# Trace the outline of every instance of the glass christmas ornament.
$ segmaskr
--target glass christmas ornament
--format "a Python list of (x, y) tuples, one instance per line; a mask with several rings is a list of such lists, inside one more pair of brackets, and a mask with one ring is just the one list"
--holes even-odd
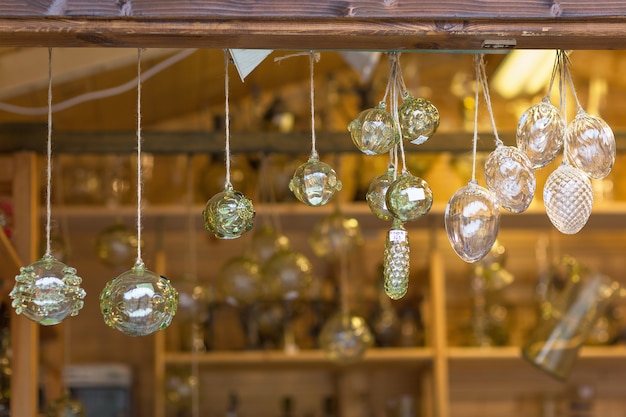
[(108, 266), (117, 267), (129, 264), (133, 262), (137, 249), (139, 243), (135, 232), (120, 222), (115, 223), (101, 231), (96, 238), (95, 249), (98, 259)]
[(398, 114), (402, 137), (406, 141), (416, 145), (422, 144), (431, 137), (432, 137), (438, 128), (440, 119), (438, 110), (431, 102), (423, 98), (416, 98), (407, 92), (404, 96), (401, 104), (398, 108)]
[(254, 207), (251, 200), (240, 192), (233, 189), (230, 183), (225, 188), (225, 190), (215, 195), (209, 199), (202, 213), (205, 223), (206, 230), (212, 232), (217, 238), (224, 239), (234, 239), (239, 237), (252, 228), (255, 215)]
[(320, 333), (319, 340), (320, 346), (331, 361), (341, 364), (348, 364), (357, 362), (374, 342), (374, 338), (364, 318), (345, 311), (339, 311), (332, 316), (324, 325)]
[(383, 263), (384, 289), (388, 297), (394, 300), (400, 299), (407, 293), (409, 280), (410, 266), (410, 251), (408, 234), (406, 230), (398, 219), (394, 219), (392, 228), (388, 231), (385, 246)]
[(325, 258), (337, 258), (343, 253), (347, 253), (355, 249), (363, 243), (363, 238), (358, 220), (348, 217), (339, 210), (333, 210), (333, 212), (323, 218), (315, 224), (309, 241), (313, 250), (317, 256)]
[(393, 183), (395, 175), (395, 168), (391, 165), (386, 172), (374, 178), (369, 185), (366, 197), (367, 202), (371, 212), (377, 217), (383, 220), (390, 220), (393, 216), (388, 209), (386, 202), (386, 196), (389, 186)]
[(278, 232), (273, 228), (266, 224), (254, 231), (249, 247), (246, 253), (247, 257), (256, 262), (257, 264), (262, 265), (277, 252), (280, 251), (289, 249), (289, 239), (284, 235)]
[(558, 108), (552, 105), (548, 97), (546, 97), (539, 103), (532, 106), (524, 112), (518, 121), (516, 133), (516, 138), (517, 148), (528, 156), (534, 169), (539, 169), (549, 164), (558, 155), (562, 148), (565, 134), (565, 124)]
[(69, 316), (76, 316), (84, 304), (83, 299), (87, 293), (80, 286), (82, 279), (76, 275), (76, 269), (68, 266), (49, 255), (45, 255), (43, 258), (25, 267), (20, 268), (20, 274), (15, 277), (16, 282), (9, 295), (12, 299), (12, 306), (17, 314), (21, 314), (40, 325), (54, 325), (59, 323)]
[(139, 262), (134, 265), (132, 269), (125, 272), (108, 282), (100, 294), (100, 309), (107, 325), (129, 336), (145, 336), (168, 327), (176, 312), (178, 305), (178, 293), (171, 285), (169, 280), (147, 269), (144, 264)]
[(50, 403), (46, 411), (46, 417), (85, 417), (86, 413), (83, 406), (81, 402), (70, 397), (69, 393), (66, 392), (62, 397)]
[(565, 135), (567, 157), (573, 165), (581, 170), (594, 179), (601, 179), (606, 177), (610, 173), (615, 161), (616, 153), (616, 146), (614, 134), (612, 130), (604, 120), (596, 116), (590, 115), (580, 108), (579, 109), (576, 116), (567, 127)]
[(261, 268), (258, 263), (246, 257), (238, 257), (230, 260), (225, 263), (220, 270), (217, 278), (218, 286), (226, 299), (238, 305), (245, 305), (253, 303), (260, 296), (262, 287), (262, 281)]
[(536, 180), (531, 162), (525, 154), (516, 148), (511, 146), (498, 145), (494, 151), (490, 154), (485, 163), (484, 168), (485, 180), (489, 189), (495, 194), (498, 199), (501, 206), (513, 213), (520, 213), (526, 210), (532, 201), (534, 196), (536, 185)]
[(262, 272), (263, 280), (271, 298), (290, 300), (294, 299), (302, 295), (308, 288), (312, 280), (312, 266), (307, 257), (298, 252), (288, 250), (278, 252), (270, 258), (262, 268)]
[(491, 249), (497, 238), (500, 222), (500, 212), (497, 198), (491, 191), (479, 185), (474, 181), (470, 181), (467, 185), (459, 189), (449, 200), (445, 210), (444, 221), (448, 239), (457, 255), (466, 262), (473, 263), (483, 258)]
[(408, 172), (403, 172), (389, 187), (386, 194), (386, 204), (389, 211), (393, 216), (403, 222), (415, 220), (428, 213), (432, 205), (433, 201), (432, 191), (426, 181), (419, 177), (414, 176)]
[(581, 230), (589, 219), (592, 209), (594, 196), (591, 181), (583, 171), (564, 162), (553, 172), (549, 176), (544, 187), (543, 198), (547, 214), (552, 224), (561, 232), (565, 234), (574, 234)]
[(389, 152), (393, 146), (399, 143), (400, 137), (399, 133), (396, 128), (393, 118), (386, 110), (386, 106), (385, 102), (380, 102), (376, 107), (364, 110), (353, 120), (349, 123), (348, 128), (353, 142), (360, 151), (367, 155), (374, 155), (383, 154)]
[(289, 184), (289, 188), (298, 200), (307, 205), (312, 206), (322, 206), (329, 202), (333, 197), (337, 191), (341, 190), (342, 186), (341, 182), (337, 177), (336, 172), (327, 164), (319, 160), (317, 156), (313, 154), (308, 161), (298, 167), (293, 176)]

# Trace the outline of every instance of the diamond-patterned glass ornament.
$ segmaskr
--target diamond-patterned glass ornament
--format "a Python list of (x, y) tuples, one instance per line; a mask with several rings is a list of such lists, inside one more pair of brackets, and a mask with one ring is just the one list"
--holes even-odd
[(580, 231), (585, 225), (590, 217), (593, 204), (593, 188), (590, 180), (583, 171), (564, 162), (553, 172), (549, 176), (544, 187), (543, 198), (547, 214), (552, 224), (561, 232), (565, 234), (574, 234)]
[(322, 206), (329, 202), (333, 197), (337, 191), (341, 190), (342, 186), (341, 182), (337, 177), (336, 172), (327, 164), (321, 161), (315, 155), (310, 157), (308, 161), (299, 166), (296, 170), (289, 184), (290, 189), (298, 200), (307, 205), (312, 206)]
[(565, 134), (565, 124), (558, 108), (552, 105), (548, 97), (546, 97), (539, 103), (532, 106), (523, 113), (518, 122), (516, 133), (516, 138), (517, 148), (528, 156), (534, 169), (538, 169), (550, 164), (560, 152), (562, 148)]
[(396, 128), (392, 116), (387, 112), (385, 102), (381, 102), (376, 107), (364, 110), (353, 120), (349, 123), (348, 128), (353, 142), (360, 151), (367, 155), (375, 155), (387, 153), (400, 141), (400, 135)]
[(407, 293), (408, 289), (410, 269), (410, 251), (408, 234), (406, 230), (398, 219), (394, 219), (392, 228), (388, 231), (385, 245), (383, 265), (384, 285), (385, 292), (391, 299), (396, 300), (401, 298)]
[(533, 167), (528, 157), (522, 152), (515, 147), (500, 145), (488, 156), (484, 166), (484, 170), (485, 180), (489, 189), (495, 194), (498, 199), (501, 206), (513, 213), (520, 213), (526, 210), (529, 206), (533, 199), (536, 186), (536, 180)]
[(415, 98), (410, 93), (406, 92), (398, 109), (398, 114), (403, 141), (404, 140), (416, 145), (422, 144), (434, 135), (439, 125), (440, 118), (437, 108), (429, 101), (423, 98)]
[(389, 211), (393, 216), (403, 222), (415, 220), (428, 213), (433, 203), (433, 195), (429, 185), (426, 181), (405, 171), (389, 186), (386, 195), (386, 204)]
[(205, 228), (217, 237), (221, 239), (234, 239), (239, 237), (252, 228), (255, 215), (254, 207), (251, 200), (240, 192), (233, 189), (232, 185), (228, 184), (225, 190), (215, 195), (209, 199), (202, 213), (205, 223)]

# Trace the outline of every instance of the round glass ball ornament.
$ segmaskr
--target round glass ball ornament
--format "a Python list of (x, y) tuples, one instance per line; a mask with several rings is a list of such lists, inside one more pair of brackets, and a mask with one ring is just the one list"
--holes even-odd
[(444, 213), (444, 223), (449, 242), (458, 256), (466, 262), (471, 263), (478, 261), (488, 254), (496, 240), (499, 231), (500, 219), (499, 203), (493, 192), (479, 185), (474, 181), (470, 181), (467, 185), (457, 190), (449, 200)]
[(289, 188), (298, 200), (309, 206), (322, 206), (329, 202), (333, 197), (337, 191), (341, 190), (342, 186), (341, 182), (337, 177), (336, 172), (327, 164), (319, 160), (318, 155), (313, 155), (304, 163), (297, 168), (289, 184)]
[(129, 336), (145, 336), (164, 329), (169, 326), (176, 312), (178, 305), (178, 293), (172, 286), (169, 280), (147, 269), (143, 263), (137, 263), (130, 269), (107, 283), (100, 294), (100, 308), (107, 325)]
[(389, 187), (395, 179), (395, 168), (391, 165), (385, 173), (378, 176), (373, 179), (370, 184), (366, 196), (366, 200), (371, 212), (377, 217), (383, 220), (390, 220), (394, 217), (388, 209), (386, 202), (386, 195)]
[(312, 233), (309, 241), (313, 250), (317, 256), (329, 259), (335, 259), (343, 253), (348, 253), (352, 251), (363, 243), (363, 238), (360, 226), (357, 219), (348, 217), (339, 210), (334, 210), (330, 214), (324, 217), (314, 225)]
[(594, 196), (591, 182), (587, 175), (581, 170), (566, 163), (563, 163), (553, 172), (549, 176), (544, 187), (543, 198), (547, 214), (552, 224), (561, 232), (565, 234), (574, 234), (581, 230), (587, 222), (591, 214)]
[(245, 305), (253, 303), (261, 295), (262, 287), (262, 281), (261, 268), (258, 263), (247, 257), (236, 257), (226, 262), (220, 270), (217, 278), (218, 286), (225, 298), (236, 305)]
[(280, 233), (269, 225), (265, 224), (260, 227), (255, 229), (248, 249), (247, 248), (246, 256), (260, 265), (262, 265), (277, 252), (289, 249), (289, 239), (284, 234)]
[(567, 157), (573, 165), (583, 171), (590, 177), (594, 179), (603, 179), (610, 173), (615, 162), (616, 154), (616, 146), (614, 134), (612, 130), (604, 120), (596, 116), (591, 115), (579, 108), (575, 117), (567, 127), (565, 137)]
[(83, 306), (86, 293), (80, 286), (82, 279), (76, 275), (76, 269), (68, 266), (49, 255), (25, 267), (20, 268), (20, 274), (15, 277), (15, 284), (9, 295), (12, 299), (12, 306), (16, 312), (39, 324), (47, 326), (58, 324), (69, 316), (75, 316)]
[(546, 97), (539, 103), (532, 106), (524, 112), (518, 121), (516, 132), (516, 138), (517, 148), (527, 155), (534, 169), (538, 169), (550, 164), (560, 152), (562, 148), (565, 134), (565, 124), (558, 108), (552, 105), (548, 97)]
[(205, 228), (212, 233), (218, 238), (223, 239), (234, 239), (239, 237), (252, 228), (255, 215), (255, 211), (251, 200), (240, 192), (233, 189), (232, 184), (227, 184), (224, 191), (216, 194), (208, 200), (202, 213), (205, 223)]
[(433, 196), (431, 188), (424, 179), (414, 176), (405, 170), (396, 180), (392, 182), (387, 191), (386, 196), (386, 204), (389, 211), (393, 217), (403, 222), (415, 220), (428, 213), (433, 203)]
[(129, 264), (133, 262), (139, 244), (136, 233), (128, 227), (120, 222), (116, 222), (98, 233), (95, 244), (95, 249), (98, 259), (106, 265), (113, 267), (117, 267)]
[(353, 120), (349, 123), (348, 128), (353, 142), (360, 151), (367, 155), (374, 155), (383, 154), (389, 152), (393, 146), (399, 143), (400, 137), (394, 122), (393, 117), (386, 111), (386, 102), (380, 102), (376, 107), (364, 110)]
[(406, 141), (416, 145), (422, 144), (434, 135), (439, 125), (440, 118), (437, 108), (429, 101), (423, 98), (415, 98), (409, 93), (405, 93), (401, 104), (398, 108), (398, 114), (402, 137)]
[(270, 258), (262, 268), (262, 273), (264, 284), (270, 298), (284, 300), (291, 300), (303, 295), (310, 285), (312, 280), (312, 267), (311, 263), (307, 257), (301, 253), (289, 250), (278, 252)]
[(341, 364), (349, 364), (357, 362), (374, 342), (374, 337), (366, 321), (363, 317), (352, 314), (346, 311), (339, 311), (332, 316), (323, 326), (319, 338), (319, 343), (328, 358), (332, 361)]
[(522, 152), (515, 147), (510, 146), (498, 145), (494, 151), (489, 154), (484, 166), (484, 173), (487, 186), (497, 197), (501, 206), (513, 213), (520, 213), (526, 210), (532, 202), (536, 187), (536, 180), (533, 167), (528, 157)]

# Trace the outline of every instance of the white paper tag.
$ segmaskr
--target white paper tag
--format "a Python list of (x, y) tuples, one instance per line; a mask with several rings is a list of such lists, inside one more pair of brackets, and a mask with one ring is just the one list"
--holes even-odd
[(237, 49), (229, 49), (230, 53), (242, 81), (243, 82), (248, 75), (274, 50), (259, 50)]
[(409, 201), (420, 201), (425, 199), (425, 195), (424, 190), (423, 188), (410, 188), (406, 190)]
[(406, 237), (407, 233), (405, 230), (390, 230), (389, 233), (389, 241), (394, 242), (402, 242), (406, 241)]

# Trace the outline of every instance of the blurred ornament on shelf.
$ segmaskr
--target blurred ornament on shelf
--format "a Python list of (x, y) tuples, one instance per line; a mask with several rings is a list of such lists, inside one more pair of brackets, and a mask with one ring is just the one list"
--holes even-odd
[(512, 283), (515, 279), (512, 273), (505, 269), (506, 255), (506, 248), (496, 239), (490, 251), (479, 261), (474, 266), (475, 273), (484, 277), (486, 288), (490, 290), (500, 290)]
[(368, 348), (372, 346), (374, 342), (374, 338), (365, 320), (361, 317), (346, 311), (338, 311), (325, 323), (320, 334), (320, 346), (330, 360), (344, 365), (354, 363), (361, 359)]
[(264, 285), (267, 290), (268, 297), (272, 299), (285, 300), (294, 299), (303, 295), (310, 286), (312, 279), (312, 265), (308, 258), (300, 252), (289, 250), (285, 250), (275, 253), (262, 267), (262, 273)]
[(223, 295), (227, 301), (235, 305), (244, 305), (251, 304), (257, 300), (262, 294), (262, 282), (261, 267), (257, 262), (247, 257), (244, 256), (231, 259), (225, 262), (218, 273), (217, 282), (219, 290)]
[[(95, 249), (98, 259), (106, 265), (117, 268), (132, 263), (135, 257), (139, 243), (135, 232), (118, 220), (103, 230), (96, 236)], [(140, 243), (143, 247), (143, 242)]]
[[(234, 189), (239, 190), (246, 195), (253, 195), (258, 178), (248, 158), (244, 155), (231, 155), (230, 172), (230, 181)], [(224, 186), (226, 179), (226, 171), (223, 160), (214, 157), (200, 173), (200, 178), (198, 182), (201, 195), (214, 195), (224, 190)]]
[(68, 392), (65, 392), (62, 397), (50, 403), (47, 408), (46, 413), (46, 417), (85, 417), (86, 413), (84, 408), (80, 401), (72, 398)]
[(246, 251), (246, 256), (259, 265), (263, 265), (276, 253), (280, 251), (288, 250), (290, 245), (288, 237), (278, 231), (266, 223), (254, 229), (248, 249)]
[(106, 193), (102, 193), (105, 188), (103, 183), (104, 175), (104, 169), (101, 159), (93, 155), (63, 155), (59, 160), (61, 163), (61, 179), (63, 186), (63, 201), (65, 204), (78, 205), (101, 205), (105, 203), (105, 199)]
[(349, 217), (342, 213), (337, 206), (332, 212), (319, 220), (314, 226), (309, 241), (313, 250), (317, 256), (328, 259), (336, 259), (342, 253), (350, 253), (363, 244), (363, 238), (360, 226), (357, 219)]

